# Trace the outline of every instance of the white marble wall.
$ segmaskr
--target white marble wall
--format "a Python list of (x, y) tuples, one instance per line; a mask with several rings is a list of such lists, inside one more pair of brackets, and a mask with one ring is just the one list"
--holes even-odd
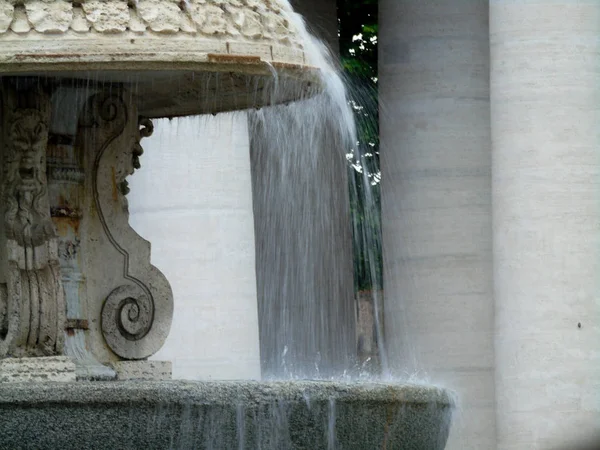
[(175, 309), (172, 329), (165, 345), (152, 359), (173, 361), (173, 378), (196, 379), (255, 379), (260, 377), (260, 365), (256, 287), (254, 230), (248, 132), (246, 115), (238, 113), (168, 121), (164, 120), (155, 121), (156, 129), (153, 136), (142, 141), (145, 152), (141, 159), (142, 168), (131, 177), (129, 198), (132, 226), (152, 244), (152, 261), (169, 279), (174, 292)]
[(496, 379), (498, 419), (498, 450), (535, 450), (579, 448), (574, 443), (600, 429), (600, 2), (593, 0), (548, 1), (492, 0), (490, 4), (491, 70), (491, 110), (493, 144), (494, 262), (496, 312)]

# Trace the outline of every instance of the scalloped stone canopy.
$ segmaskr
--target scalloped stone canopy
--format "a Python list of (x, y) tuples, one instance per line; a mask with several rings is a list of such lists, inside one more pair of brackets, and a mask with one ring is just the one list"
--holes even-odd
[(139, 0), (132, 2), (125, 0), (0, 0), (0, 77), (15, 76), (43, 76), (60, 83), (109, 83), (128, 84), (136, 96), (140, 113), (148, 117), (169, 117), (255, 108), (270, 104), (292, 101), (312, 95), (318, 88), (318, 70), (308, 64), (299, 32), (294, 26), (289, 5), (281, 0)]

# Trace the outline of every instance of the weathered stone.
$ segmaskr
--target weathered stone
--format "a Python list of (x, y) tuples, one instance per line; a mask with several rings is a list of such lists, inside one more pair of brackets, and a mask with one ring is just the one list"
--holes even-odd
[(72, 12), (73, 6), (71, 1), (59, 0), (51, 2), (40, 0), (27, 0), (25, 3), (26, 14), (29, 21), (37, 32), (44, 33), (63, 33), (69, 29), (73, 16)]
[(3, 132), (0, 138), (0, 154), (3, 166), (2, 181), (2, 201), (3, 235), (0, 241), (4, 247), (2, 254), (6, 255), (4, 281), (0, 290), (0, 331), (0, 357), (13, 356), (48, 356), (62, 354), (64, 338), (65, 314), (65, 302), (59, 267), (57, 234), (51, 219), (47, 188), (46, 163), (46, 151), (49, 130), (50, 100), (43, 88), (31, 87), (27, 95), (7, 87), (2, 93), (2, 111), (3, 121), (0, 125)]
[(141, 139), (150, 135), (153, 129), (152, 123), (146, 119), (140, 120), (135, 106), (126, 100), (130, 97), (125, 91), (107, 90), (90, 97), (80, 119), (79, 135), (84, 137), (80, 151), (85, 155), (92, 155), (94, 163), (85, 165), (84, 211), (90, 211), (79, 230), (86, 241), (86, 253), (83, 257), (83, 268), (87, 281), (86, 290), (87, 314), (92, 318), (100, 318), (90, 322), (89, 345), (99, 361), (106, 363), (120, 359), (142, 359), (150, 356), (160, 349), (169, 332), (173, 311), (173, 296), (169, 283), (161, 272), (150, 263), (150, 243), (137, 234), (130, 225), (126, 195), (128, 191), (126, 178), (140, 167), (139, 158), (143, 151), (140, 144)]
[(333, 448), (348, 450), (386, 449), (391, 450), (443, 450), (446, 441), (453, 407), (447, 393), (438, 388), (413, 385), (373, 384), (352, 384), (321, 382), (291, 382), (269, 383), (241, 382), (135, 382), (32, 383), (9, 385), (0, 390), (0, 433), (3, 447), (14, 449), (82, 449), (152, 449), (181, 448), (208, 449), (327, 450)]
[(0, 357), (68, 355), (76, 363), (78, 379), (113, 379), (116, 374), (106, 364), (121, 359), (143, 359), (152, 355), (162, 346), (169, 331), (173, 309), (173, 297), (168, 281), (150, 262), (150, 245), (131, 228), (128, 222), (126, 178), (140, 167), (141, 139), (150, 135), (153, 128), (151, 121), (140, 117), (123, 90), (91, 92), (58, 87), (36, 80), (26, 82), (12, 80), (3, 85), (0, 108), (1, 125), (0, 154), (3, 163), (0, 241)]
[(7, 358), (0, 361), (0, 383), (44, 382), (74, 382), (76, 378), (75, 364), (69, 357), (55, 357), (25, 358)]
[(178, 4), (168, 1), (160, 0), (140, 0), (138, 4), (137, 11), (141, 19), (146, 22), (152, 31), (164, 33), (174, 33), (179, 32), (183, 14)]
[(87, 19), (83, 10), (79, 7), (73, 9), (73, 20), (71, 24), (71, 29), (76, 32), (83, 33), (89, 32), (91, 25)]
[(5, 0), (0, 0), (0, 33), (5, 33), (9, 28), (13, 20), (14, 9), (15, 9), (13, 5), (9, 2)]
[(31, 25), (28, 20), (25, 8), (22, 6), (18, 6), (14, 12), (14, 19), (10, 27), (10, 29), (16, 33), (28, 33), (31, 29)]
[(170, 380), (172, 377), (172, 363), (169, 361), (153, 361), (143, 360), (141, 361), (120, 361), (112, 363), (111, 365), (117, 373), (117, 379), (121, 381), (130, 380), (146, 380), (157, 381)]
[[(98, 0), (66, 1), (27, 0), (23, 3), (0, 0), (0, 74), (45, 73), (48, 77), (73, 78), (87, 82), (87, 74), (93, 71), (96, 82), (135, 83), (139, 113), (149, 117), (170, 117), (255, 108), (268, 104), (292, 101), (318, 92), (319, 79), (317, 70), (311, 66), (303, 50), (303, 36), (294, 26), (293, 12), (276, 2), (247, 3), (239, 0), (205, 1), (140, 0), (135, 2), (120, 0)], [(257, 91), (271, 92), (268, 84), (273, 82), (273, 69), (278, 73), (281, 87), (268, 95), (254, 95)], [(276, 50), (283, 46), (290, 51)]]
[(89, 0), (82, 4), (87, 20), (91, 23), (95, 31), (102, 33), (115, 33), (124, 32), (127, 28), (130, 18), (127, 2), (112, 0), (103, 1), (95, 0)]

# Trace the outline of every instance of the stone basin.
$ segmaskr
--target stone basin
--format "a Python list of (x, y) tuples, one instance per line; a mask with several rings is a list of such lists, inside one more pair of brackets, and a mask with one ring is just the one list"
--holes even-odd
[(312, 65), (306, 50), (306, 36), (300, 32), (294, 13), (285, 1), (273, 0), (262, 2), (251, 1), (157, 0), (92, 0), (37, 2), (18, 0), (0, 0), (0, 77), (46, 77), (54, 83), (106, 84), (127, 85), (134, 96), (139, 113), (150, 118), (185, 116), (254, 108), (293, 101), (312, 96), (319, 91), (319, 71)]
[(220, 382), (168, 381), (162, 382), (124, 381), (120, 382), (21, 383), (3, 385), (0, 391), (0, 444), (1, 448), (72, 449), (92, 448), (97, 449), (251, 449), (280, 450), (291, 449), (313, 450), (326, 449), (360, 450), (373, 449), (432, 450), (445, 448), (454, 404), (445, 390), (435, 387), (404, 384), (319, 382), (308, 381), (290, 382)]

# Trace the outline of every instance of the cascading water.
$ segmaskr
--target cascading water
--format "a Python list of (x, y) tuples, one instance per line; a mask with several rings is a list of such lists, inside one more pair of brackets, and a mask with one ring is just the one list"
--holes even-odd
[[(309, 61), (321, 69), (324, 91), (313, 98), (289, 105), (266, 108), (250, 114), (255, 223), (257, 231), (257, 271), (261, 341), (264, 375), (274, 378), (368, 378), (381, 372), (388, 374), (383, 335), (380, 263), (377, 259), (381, 246), (381, 230), (374, 191), (379, 180), (378, 168), (366, 163), (370, 147), (368, 142), (358, 142), (356, 117), (363, 129), (370, 127), (376, 132), (372, 114), (355, 114), (356, 107), (378, 108), (360, 86), (350, 86), (350, 97), (335, 58), (324, 44), (312, 36), (302, 18), (295, 14), (297, 28), (302, 31)], [(370, 302), (373, 306), (376, 363), (358, 360), (356, 344), (356, 302), (350, 266), (352, 239), (361, 264), (373, 286)], [(349, 173), (351, 196), (363, 209), (349, 213), (347, 159), (360, 174)]]
[[(350, 95), (331, 55), (323, 44), (309, 34), (301, 17), (294, 15), (297, 28), (301, 30), (310, 62), (321, 69), (323, 91), (319, 94), (297, 102), (216, 118), (177, 119), (156, 124), (164, 143), (175, 140), (177, 134), (195, 132), (187, 135), (190, 140), (200, 139), (211, 127), (218, 129), (225, 123), (248, 120), (249, 142), (252, 177), (259, 329), (262, 378), (270, 380), (343, 380), (347, 382), (390, 380), (383, 333), (381, 279), (378, 257), (381, 247), (381, 228), (376, 210), (379, 206), (375, 190), (380, 179), (378, 168), (368, 162), (369, 142), (358, 142), (353, 104), (376, 109), (369, 95), (359, 87), (350, 87)], [(370, 301), (373, 309), (377, 361), (359, 361), (356, 349), (356, 303), (352, 281), (352, 238), (360, 256), (361, 269), (373, 285)], [(327, 449), (338, 448), (335, 438), (336, 401), (331, 397), (327, 406)], [(260, 422), (240, 420), (245, 413), (237, 406), (238, 435), (245, 435), (247, 428), (257, 429), (268, 425)], [(278, 405), (269, 421), (280, 422), (280, 429), (289, 429), (287, 406)], [(351, 165), (350, 184), (351, 195), (363, 208), (350, 218), (347, 171), (349, 161)], [(361, 127), (377, 129), (372, 114), (357, 114)], [(148, 217), (138, 218), (134, 195), (132, 205), (132, 218), (142, 229), (152, 221)], [(134, 192), (146, 192), (153, 181), (151, 167), (146, 176), (146, 184), (134, 185)], [(280, 436), (276, 440), (280, 448), (297, 448), (298, 444)], [(270, 88), (274, 93), (287, 89), (274, 74)], [(192, 178), (206, 178), (206, 169), (199, 168)], [(161, 242), (160, 235), (147, 236), (156, 244)], [(305, 405), (311, 411), (310, 395)], [(255, 372), (245, 365), (247, 374)]]

